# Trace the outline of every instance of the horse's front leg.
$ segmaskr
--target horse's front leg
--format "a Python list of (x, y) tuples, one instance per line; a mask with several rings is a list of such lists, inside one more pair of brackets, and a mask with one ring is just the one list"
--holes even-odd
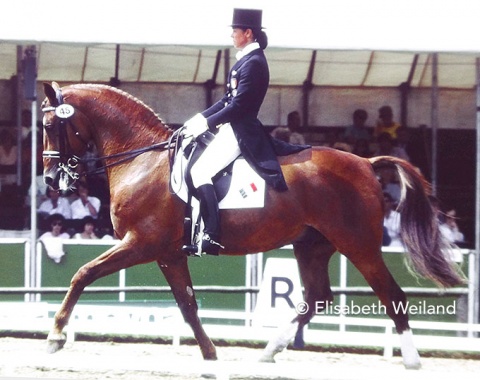
[(198, 316), (198, 308), (187, 263), (187, 256), (182, 253), (168, 258), (168, 260), (162, 259), (158, 260), (158, 264), (172, 290), (174, 296), (183, 316), (185, 321), (191, 326), (202, 353), (204, 360), (217, 360), (216, 349), (212, 342), (205, 332)]
[(53, 353), (63, 348), (66, 341), (66, 337), (63, 331), (69, 320), (75, 306), (85, 287), (102, 277), (116, 272), (124, 268), (134, 265), (138, 260), (138, 256), (131, 254), (132, 250), (127, 245), (122, 242), (80, 268), (73, 277), (68, 291), (64, 298), (62, 303), (54, 318), (54, 325), (47, 338), (47, 352)]

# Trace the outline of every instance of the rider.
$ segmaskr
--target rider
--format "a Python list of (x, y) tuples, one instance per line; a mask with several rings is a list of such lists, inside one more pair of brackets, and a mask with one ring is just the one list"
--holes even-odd
[(302, 145), (295, 146), (272, 139), (257, 117), (269, 85), (269, 69), (263, 50), (267, 47), (268, 41), (266, 33), (262, 29), (262, 10), (252, 9), (234, 9), (231, 35), (234, 47), (239, 50), (236, 55), (237, 61), (231, 69), (228, 77), (227, 90), (223, 98), (206, 110), (196, 115), (185, 123), (186, 132), (197, 136), (207, 130), (214, 132), (215, 137), (192, 167), (191, 176), (200, 204), (200, 213), (204, 222), (204, 232), (201, 244), (201, 252), (217, 256), (221, 247), (220, 240), (220, 222), (217, 197), (212, 182), (212, 178), (241, 154), (266, 182), (278, 191), (284, 191), (288, 189), (276, 156), (294, 153), (306, 148)]

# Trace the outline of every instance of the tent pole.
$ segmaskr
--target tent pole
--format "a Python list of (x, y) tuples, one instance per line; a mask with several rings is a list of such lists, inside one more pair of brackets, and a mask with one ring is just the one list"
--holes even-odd
[(18, 156), (16, 164), (16, 169), (17, 179), (16, 184), (20, 187), (22, 183), (23, 178), (22, 177), (23, 174), (22, 169), (22, 154), (23, 150), (22, 148), (23, 144), (22, 125), (22, 105), (19, 99), (22, 92), (21, 78), (22, 66), (23, 48), (21, 45), (17, 45), (17, 67), (16, 78), (15, 82), (16, 88), (15, 92), (17, 101), (15, 106), (16, 112), (15, 116), (17, 128), (17, 154)]
[(432, 137), (431, 175), (432, 192), (435, 197), (437, 194), (437, 133), (439, 120), (438, 117), (438, 104), (439, 100), (438, 81), (438, 54), (433, 52), (432, 57), (432, 81), (431, 104), (431, 115)]
[(312, 53), (309, 69), (307, 77), (303, 83), (302, 89), (303, 91), (303, 113), (302, 118), (303, 122), (303, 126), (306, 127), (309, 125), (309, 98), (310, 100), (309, 94), (313, 87), (313, 77), (316, 59), (316, 50), (313, 50)]
[[(36, 127), (37, 123), (37, 115), (36, 111), (37, 105), (37, 101), (33, 100), (31, 105), (32, 115), (32, 125), (31, 142), (32, 146), (31, 169), (31, 199), (30, 218), (31, 222), (30, 241), (30, 253), (31, 273), (32, 273), (30, 286), (35, 287), (36, 285), (36, 279), (35, 275), (36, 271), (36, 253), (37, 243), (36, 245), (37, 237), (37, 213), (36, 215), (37, 207), (37, 156), (37, 131)], [(31, 297), (34, 297), (33, 293)]]
[(480, 265), (479, 261), (480, 257), (480, 164), (479, 166), (480, 158), (480, 58), (476, 58), (476, 157), (476, 197), (475, 234), (474, 271), (474, 278), (469, 278), (470, 284), (473, 290), (469, 302), (469, 310), (474, 311), (469, 314), (469, 323), (480, 323), (479, 312), (480, 292), (479, 288), (480, 284)]

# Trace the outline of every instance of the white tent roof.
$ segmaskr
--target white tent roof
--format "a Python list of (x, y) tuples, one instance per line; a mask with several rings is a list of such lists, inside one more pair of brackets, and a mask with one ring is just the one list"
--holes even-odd
[[(7, 79), (16, 73), (17, 45), (37, 44), (38, 80), (79, 81), (108, 81), (115, 74), (116, 45), (120, 44), (119, 80), (124, 81), (145, 81), (203, 83), (212, 77), (217, 52), (231, 47), (229, 25), (234, 7), (263, 8), (263, 22), (269, 37), (268, 57), (271, 69), (271, 85), (301, 85), (307, 77), (313, 50), (316, 51), (313, 85), (354, 86), (396, 86), (409, 80), (414, 87), (429, 86), (431, 80), (430, 65), (432, 52), (439, 52), (439, 83), (440, 87), (471, 88), (475, 85), (475, 59), (480, 56), (480, 42), (476, 25), (480, 7), (480, 2), (468, 0), (447, 1), (441, 2), (430, 0), (405, 0), (401, 2), (389, 0), (326, 0), (268, 1), (182, 0), (170, 1), (148, 0), (125, 1), (121, 0), (86, 0), (78, 2), (47, 3), (34, 0), (18, 0), (14, 2), (1, 2), (0, 9), (3, 19), (0, 25), (0, 79)], [(223, 77), (223, 60), (220, 65), (219, 79)], [(235, 52), (230, 48), (232, 60)]]

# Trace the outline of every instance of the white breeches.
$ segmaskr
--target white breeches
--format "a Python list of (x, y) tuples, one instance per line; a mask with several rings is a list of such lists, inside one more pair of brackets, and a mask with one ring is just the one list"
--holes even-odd
[(229, 123), (221, 126), (212, 142), (208, 145), (195, 164), (191, 167), (191, 176), (194, 187), (197, 188), (206, 184), (212, 184), (212, 178), (221, 170), (227, 166), (236, 158), (241, 154), (240, 149), (232, 128)]

